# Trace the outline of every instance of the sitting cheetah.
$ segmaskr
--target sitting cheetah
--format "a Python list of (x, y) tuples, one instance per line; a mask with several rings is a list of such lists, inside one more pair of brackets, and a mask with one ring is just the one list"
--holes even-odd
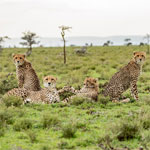
[(118, 101), (124, 91), (125, 91), (129, 88), (131, 88), (131, 93), (134, 98), (134, 99), (138, 100), (138, 94), (137, 87), (136, 82), (137, 84), (138, 78), (139, 76), (142, 71), (142, 67), (143, 63), (144, 62), (146, 57), (146, 53), (144, 52), (134, 52), (133, 55), (134, 55), (133, 58), (125, 67), (121, 68), (119, 72), (115, 73), (115, 74), (106, 85), (103, 92), (104, 96), (109, 96), (111, 100), (115, 102)]
[(24, 100), (25, 103), (36, 103), (34, 104), (42, 103), (46, 103), (48, 104), (58, 102), (60, 101), (60, 98), (56, 88), (56, 80), (58, 80), (54, 77), (50, 76), (46, 76), (46, 78), (45, 76), (43, 80), (44, 86), (46, 88), (44, 88), (39, 91), (30, 91), (23, 88), (22, 89), (20, 88), (16, 89), (18, 88), (13, 89), (6, 93), (6, 96), (11, 96), (11, 95), (15, 96), (20, 97)]
[(68, 102), (69, 100), (74, 98), (75, 97), (83, 97), (97, 101), (98, 97), (98, 93), (99, 89), (98, 81), (96, 79), (89, 77), (87, 78), (86, 78), (84, 82), (84, 86), (79, 90), (76, 90), (72, 87), (65, 87), (61, 90), (59, 91), (69, 91), (75, 94), (75, 95), (72, 96), (63, 100), (63, 102)]
[(24, 88), (28, 90), (34, 91), (38, 91), (42, 88), (40, 88), (40, 83), (38, 78), (36, 74), (34, 69), (32, 67), (31, 63), (29, 62), (25, 59), (25, 55), (19, 54), (13, 54), (13, 59), (14, 63), (16, 66), (16, 72), (18, 80), (18, 84), (19, 88)]

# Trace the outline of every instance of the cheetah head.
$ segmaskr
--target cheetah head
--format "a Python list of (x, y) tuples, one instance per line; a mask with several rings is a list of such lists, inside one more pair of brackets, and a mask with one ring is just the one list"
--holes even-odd
[(43, 78), (44, 87), (51, 88), (55, 88), (56, 86), (56, 84), (57, 78), (56, 78), (52, 76), (47, 76)]
[(98, 83), (97, 79), (96, 79), (89, 77), (87, 78), (86, 78), (84, 82), (84, 86), (87, 88), (98, 88)]
[(17, 66), (20, 66), (24, 64), (25, 60), (25, 55), (21, 54), (14, 54), (12, 55), (13, 57), (14, 64)]
[(143, 64), (143, 62), (144, 62), (146, 57), (146, 53), (141, 51), (142, 52), (135, 52), (133, 53), (134, 57), (134, 61), (138, 64)]

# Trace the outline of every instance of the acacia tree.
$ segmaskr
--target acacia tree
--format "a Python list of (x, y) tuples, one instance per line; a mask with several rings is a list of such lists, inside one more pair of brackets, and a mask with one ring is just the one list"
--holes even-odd
[(65, 43), (66, 45), (65, 34), (65, 30), (68, 30), (72, 28), (73, 27), (65, 26), (61, 25), (63, 26), (59, 26), (59, 27), (61, 30), (61, 34), (64, 44), (63, 48), (64, 56), (64, 64), (66, 64), (66, 47)]
[(150, 39), (150, 34), (145, 34), (147, 35), (143, 38), (147, 39), (147, 45), (146, 43), (147, 47), (147, 52), (149, 55), (150, 51), (150, 45), (149, 47)]
[(109, 40), (102, 45), (104, 46), (110, 46), (110, 44), (113, 45), (113, 42)]
[(36, 39), (39, 37), (36, 35), (37, 34), (29, 31), (25, 32), (23, 32), (23, 36), (20, 38), (26, 42), (20, 42), (21, 45), (26, 46), (27, 46), (28, 49), (26, 53), (26, 56), (30, 56), (32, 52), (32, 46), (40, 43), (40, 41), (36, 41)]
[(0, 37), (0, 53), (3, 49), (2, 46), (3, 48), (2, 43), (4, 43), (6, 39), (11, 39), (7, 36), (3, 36), (5, 37)]
[(125, 45), (129, 46), (133, 44), (130, 42), (132, 40), (129, 38), (124, 39), (125, 43), (126, 41)]

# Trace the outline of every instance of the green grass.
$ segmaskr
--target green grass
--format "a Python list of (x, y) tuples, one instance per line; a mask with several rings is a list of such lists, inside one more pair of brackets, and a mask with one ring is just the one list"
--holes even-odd
[[(143, 67), (143, 73), (139, 79), (138, 83), (139, 97), (139, 102), (135, 102), (124, 104), (115, 104), (110, 102), (102, 96), (100, 94), (98, 102), (92, 102), (84, 100), (80, 98), (75, 100), (69, 104), (63, 104), (61, 103), (49, 105), (45, 104), (37, 105), (27, 104), (29, 105), (15, 105), (18, 99), (12, 98), (13, 106), (9, 99), (0, 104), (0, 150), (34, 150), (67, 149), (77, 149), (79, 150), (88, 149), (92, 150), (97, 149), (101, 149), (102, 146), (106, 148), (110, 146), (117, 148), (121, 148), (126, 146), (133, 150), (143, 146), (145, 149), (150, 147), (150, 94), (149, 96), (150, 88), (150, 76), (149, 74), (150, 58), (149, 54)], [(31, 62), (39, 77), (42, 86), (42, 78), (46, 75), (55, 75), (58, 79), (57, 88), (60, 88), (66, 85), (71, 85), (77, 88), (82, 87), (84, 78), (89, 76), (97, 78), (100, 84), (101, 85), (108, 81), (115, 72), (131, 60), (133, 51), (145, 51), (147, 47), (129, 46), (131, 47), (119, 46), (114, 46), (110, 47), (89, 47), (86, 55), (82, 56), (76, 55), (71, 47), (67, 47), (67, 65), (63, 64), (62, 48), (34, 48), (31, 56), (26, 58)], [(12, 53), (24, 53), (27, 49), (5, 49), (0, 55), (0, 98), (9, 90), (17, 86), (17, 83), (15, 71), (16, 70), (11, 57)], [(129, 90), (124, 94), (129, 97)]]

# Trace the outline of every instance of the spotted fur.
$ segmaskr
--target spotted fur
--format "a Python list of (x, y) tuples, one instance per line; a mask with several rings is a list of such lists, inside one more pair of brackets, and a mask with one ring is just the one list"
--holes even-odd
[(20, 88), (24, 88), (31, 91), (38, 91), (42, 88), (40, 88), (40, 83), (35, 71), (32, 67), (31, 63), (29, 62), (25, 59), (25, 55), (19, 54), (13, 54), (13, 59), (14, 63), (16, 66), (16, 72), (18, 80), (18, 87)]
[(134, 54), (133, 58), (125, 67), (121, 68), (119, 72), (115, 73), (115, 74), (110, 80), (108, 84), (106, 84), (103, 94), (106, 96), (109, 96), (112, 101), (118, 101), (122, 94), (124, 92), (129, 88), (131, 88), (131, 93), (136, 100), (138, 100), (138, 96), (137, 85), (138, 78), (140, 75), (142, 71), (142, 65), (145, 60), (146, 56), (146, 53), (144, 52), (134, 52)]
[(79, 90), (76, 90), (72, 87), (64, 87), (61, 91), (62, 93), (62, 90), (67, 91), (69, 91), (76, 95), (74, 95), (70, 97), (65, 99), (65, 100), (62, 101), (64, 102), (68, 102), (75, 97), (82, 97), (87, 98), (91, 100), (97, 101), (99, 88), (98, 83), (98, 81), (96, 79), (89, 77), (90, 78), (86, 78), (84, 82), (84, 86)]

